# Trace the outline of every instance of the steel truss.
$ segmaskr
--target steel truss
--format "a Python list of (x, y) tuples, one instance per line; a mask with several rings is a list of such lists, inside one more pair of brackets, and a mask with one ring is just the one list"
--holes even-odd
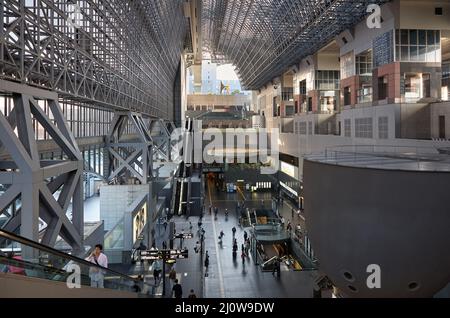
[[(155, 177), (153, 163), (160, 158), (164, 161), (169, 162), (171, 158), (171, 152), (173, 148), (171, 137), (171, 131), (173, 128), (173, 123), (159, 119), (150, 119), (148, 126), (144, 118), (139, 114), (131, 112), (117, 112), (114, 117), (111, 124), (110, 131), (106, 139), (106, 147), (109, 152), (109, 157), (108, 182), (113, 183), (125, 182), (131, 177), (137, 178), (143, 185), (149, 183)], [(130, 135), (124, 135), (125, 129), (130, 123), (133, 131), (136, 135), (138, 139), (129, 140)]]
[[(143, 184), (148, 184), (151, 180), (153, 164), (153, 142), (147, 130), (144, 120), (140, 114), (131, 112), (117, 112), (112, 120), (109, 133), (106, 140), (106, 146), (109, 152), (109, 174), (108, 181), (112, 183), (125, 182), (132, 176), (138, 179)], [(137, 135), (137, 140), (125, 140), (124, 130), (130, 122)]]
[(337, 35), (360, 21), (367, 15), (366, 11), (369, 4), (383, 4), (390, 0), (203, 0), (202, 19), (202, 34), (207, 54), (212, 56), (213, 60), (232, 63), (237, 67), (237, 71), (243, 85), (247, 89), (257, 90), (306, 56), (311, 55), (329, 42)]
[[(167, 119), (171, 119), (173, 110), (173, 90), (185, 38), (186, 26), (182, 0), (82, 0), (64, 1), (42, 0), (0, 0), (0, 19), (2, 23), (0, 30), (0, 78), (6, 79), (55, 91), (63, 98), (115, 109), (129, 110)], [(80, 6), (80, 14), (75, 14), (75, 3)]]
[[(0, 162), (0, 183), (4, 189), (4, 193), (0, 197), (0, 214), (5, 214), (9, 220), (2, 226), (5, 230), (16, 232), (20, 227), (20, 235), (42, 243), (49, 246), (54, 246), (59, 236), (63, 239), (76, 251), (81, 251), (83, 243), (83, 159), (58, 103), (57, 95), (44, 91), (31, 89), (25, 85), (1, 83), (11, 89), (8, 94), (13, 98), (14, 107), (8, 115), (0, 114), (0, 153), (6, 153), (10, 159)], [(53, 139), (63, 153), (65, 160), (40, 160), (37, 143), (32, 121), (37, 120)], [(46, 100), (50, 108), (51, 116), (46, 115), (39, 104), (41, 100)], [(72, 216), (71, 221), (67, 215), (68, 208), (72, 202)], [(39, 229), (40, 218), (46, 223), (45, 230)]]

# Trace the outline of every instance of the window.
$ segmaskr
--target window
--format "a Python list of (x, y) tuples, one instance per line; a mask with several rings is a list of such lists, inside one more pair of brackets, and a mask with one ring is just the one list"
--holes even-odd
[(344, 105), (351, 105), (351, 88), (349, 87), (345, 87), (344, 90)]
[(351, 120), (349, 119), (345, 119), (344, 122), (344, 136), (347, 137), (351, 137)]
[(388, 117), (379, 117), (378, 120), (378, 125), (379, 139), (388, 139), (389, 136), (388, 131), (389, 133), (388, 126)]
[(299, 82), (299, 94), (302, 95), (306, 95), (307, 93), (307, 91), (306, 80), (304, 80)]
[(433, 62), (437, 63), (441, 62), (440, 34), (440, 30), (396, 30), (396, 61), (407, 62)]
[(340, 61), (341, 67), (342, 79), (348, 78), (355, 75), (354, 57), (353, 52), (349, 52), (351, 53), (346, 54), (342, 57)]
[(384, 100), (387, 98), (388, 82), (387, 77), (379, 77), (378, 80), (378, 100)]
[(356, 56), (356, 71), (357, 75), (370, 76), (372, 75), (373, 62), (372, 61), (372, 52), (371, 50), (364, 53), (360, 54)]
[(305, 122), (300, 122), (299, 125), (299, 134), (302, 135), (306, 135), (307, 133), (307, 123)]
[(443, 14), (443, 9), (442, 7), (439, 7), (435, 8), (435, 15), (438, 16), (442, 16)]
[(370, 118), (363, 118), (355, 119), (355, 137), (358, 138), (373, 138), (373, 120), (370, 116)]
[(316, 71), (316, 73), (315, 88), (319, 90), (338, 90), (340, 86), (340, 72), (338, 71)]

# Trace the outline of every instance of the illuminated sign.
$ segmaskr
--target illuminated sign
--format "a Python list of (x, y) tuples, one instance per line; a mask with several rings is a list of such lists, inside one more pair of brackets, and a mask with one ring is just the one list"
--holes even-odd
[(186, 249), (182, 250), (151, 250), (141, 251), (141, 259), (146, 260), (151, 260), (166, 259), (164, 260), (173, 259), (171, 260), (178, 259), (187, 259), (188, 257), (188, 251), (189, 250)]

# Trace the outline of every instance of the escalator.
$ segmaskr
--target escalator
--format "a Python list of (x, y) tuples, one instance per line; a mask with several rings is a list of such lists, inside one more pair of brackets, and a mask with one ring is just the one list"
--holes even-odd
[[(102, 267), (96, 264), (27, 239), (0, 229), (0, 278), (1, 284), (15, 285), (14, 292), (22, 286), (24, 295), (32, 297), (43, 297), (60, 293), (62, 297), (148, 297), (152, 287), (128, 275)], [(91, 281), (90, 276), (95, 272), (103, 273), (104, 288), (98, 289), (91, 288)], [(70, 296), (67, 283), (75, 281), (81, 285), (74, 292), (78, 292), (77, 296)], [(35, 295), (30, 295), (30, 290), (37, 290), (36, 286), (45, 286), (45, 290)], [(0, 297), (11, 297), (17, 295), (9, 294), (7, 289), (0, 292)], [(80, 280), (74, 278), (74, 272), (80, 274), (75, 276)], [(85, 291), (86, 295), (80, 294)]]
[(179, 165), (178, 169), (174, 177), (172, 193), (173, 193), (172, 200), (172, 210), (174, 215), (190, 215), (190, 204), (191, 186), (192, 164), (185, 164), (187, 163), (191, 163), (193, 158), (192, 139), (190, 135), (193, 130), (193, 121), (188, 119), (185, 123), (185, 135), (183, 139), (183, 150), (182, 154), (183, 160)]

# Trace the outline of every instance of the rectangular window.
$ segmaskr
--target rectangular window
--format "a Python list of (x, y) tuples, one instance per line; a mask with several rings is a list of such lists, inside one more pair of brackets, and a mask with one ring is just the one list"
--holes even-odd
[(299, 125), (299, 134), (302, 135), (306, 135), (307, 133), (307, 123), (305, 122), (300, 122)]
[(378, 119), (378, 123), (379, 139), (388, 139), (389, 135), (388, 124), (388, 117), (379, 117)]
[(349, 119), (345, 119), (344, 122), (344, 136), (347, 137), (351, 137), (351, 120)]
[(373, 138), (373, 120), (370, 116), (370, 118), (363, 118), (355, 119), (355, 137), (358, 138), (366, 138), (370, 139)]
[(351, 88), (349, 87), (345, 87), (344, 90), (344, 105), (347, 106), (347, 105), (351, 105)]
[(437, 63), (441, 61), (440, 46), (440, 30), (396, 30), (396, 60), (403, 62), (428, 62)]
[(355, 75), (355, 64), (353, 51), (341, 57), (340, 62), (341, 60), (341, 69), (342, 79), (348, 78)]

